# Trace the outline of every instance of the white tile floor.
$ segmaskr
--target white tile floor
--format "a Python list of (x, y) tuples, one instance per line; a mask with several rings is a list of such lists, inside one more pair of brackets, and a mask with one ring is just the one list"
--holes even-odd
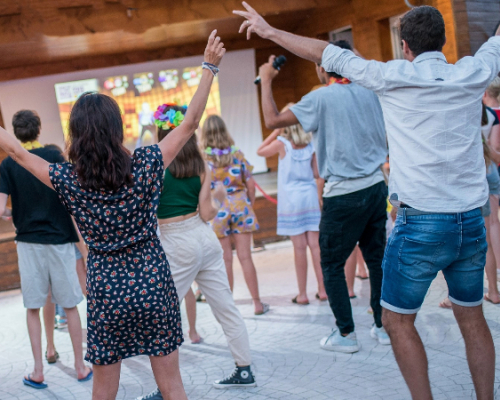
[[(248, 327), (254, 358), (254, 368), (259, 386), (253, 389), (220, 391), (212, 388), (211, 382), (231, 372), (233, 363), (221, 329), (213, 317), (207, 304), (201, 303), (198, 307), (198, 327), (205, 340), (201, 345), (185, 344), (181, 349), (181, 371), (189, 399), (317, 399), (364, 399), (402, 400), (410, 397), (396, 364), (390, 346), (379, 346), (368, 334), (373, 319), (368, 312), (368, 282), (357, 280), (355, 289), (359, 297), (352, 301), (358, 337), (362, 345), (361, 351), (352, 355), (332, 353), (321, 350), (317, 344), (321, 337), (328, 334), (334, 322), (329, 306), (314, 300), (315, 288), (312, 270), (309, 276), (310, 306), (294, 306), (290, 300), (296, 293), (292, 248), (289, 241), (268, 247), (266, 251), (254, 254), (259, 276), (262, 298), (273, 307), (267, 315), (254, 317), (239, 265), (235, 264), (236, 277), (235, 297)], [(50, 388), (40, 391), (23, 386), (20, 378), (32, 369), (32, 359), (21, 296), (18, 290), (0, 295), (0, 400), (57, 399), (90, 400), (92, 382), (78, 383), (72, 368), (73, 358), (69, 336), (66, 331), (56, 331), (56, 345), (61, 358), (59, 363), (45, 367), (45, 378)], [(471, 399), (475, 397), (465, 358), (464, 345), (451, 312), (438, 308), (438, 302), (446, 293), (446, 284), (440, 276), (433, 284), (417, 321), (417, 325), (426, 346), (430, 363), (430, 373), (435, 399)], [(153, 389), (155, 385), (147, 357), (138, 357), (124, 361), (118, 399), (132, 399)], [(485, 303), (485, 311), (496, 345), (500, 345), (500, 308)], [(500, 371), (497, 367), (496, 388), (500, 387)]]

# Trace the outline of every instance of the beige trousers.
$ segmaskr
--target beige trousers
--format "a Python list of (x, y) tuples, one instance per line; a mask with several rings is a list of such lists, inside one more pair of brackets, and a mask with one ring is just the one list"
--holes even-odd
[(251, 364), (251, 358), (248, 334), (245, 323), (239, 311), (236, 307), (229, 285), (223, 257), (223, 252), (219, 241), (210, 226), (202, 221), (198, 215), (184, 221), (160, 225), (160, 239), (168, 260), (179, 298), (183, 299), (195, 279), (210, 306), (215, 317), (222, 327), (228, 342), (228, 346), (237, 365), (246, 366)]

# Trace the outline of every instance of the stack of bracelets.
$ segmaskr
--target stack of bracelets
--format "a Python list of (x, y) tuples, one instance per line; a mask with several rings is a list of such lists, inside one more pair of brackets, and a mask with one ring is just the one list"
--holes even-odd
[(213, 75), (214, 77), (217, 76), (218, 72), (219, 72), (219, 68), (215, 65), (207, 62), (203, 62), (202, 65), (202, 69), (206, 69), (210, 71)]

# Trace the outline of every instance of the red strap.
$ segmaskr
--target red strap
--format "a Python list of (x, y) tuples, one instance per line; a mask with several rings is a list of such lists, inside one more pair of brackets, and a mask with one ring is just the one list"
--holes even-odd
[(269, 195), (255, 182), (255, 185), (256, 187), (262, 194), (267, 200), (276, 205), (277, 205), (277, 200), (273, 198)]

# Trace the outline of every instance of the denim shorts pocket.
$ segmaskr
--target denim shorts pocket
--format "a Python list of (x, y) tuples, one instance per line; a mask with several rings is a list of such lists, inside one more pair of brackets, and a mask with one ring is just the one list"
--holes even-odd
[(476, 240), (476, 251), (474, 255), (473, 255), (471, 259), (471, 263), (476, 266), (483, 267), (485, 266), (486, 260), (486, 255), (488, 247), (486, 240), (486, 233), (485, 231), (484, 235), (477, 239)]
[(412, 279), (421, 280), (427, 280), (432, 279), (437, 272), (436, 265), (435, 265), (444, 243), (440, 242), (426, 242), (405, 237), (404, 237), (400, 246), (398, 258), (398, 270), (404, 275)]

